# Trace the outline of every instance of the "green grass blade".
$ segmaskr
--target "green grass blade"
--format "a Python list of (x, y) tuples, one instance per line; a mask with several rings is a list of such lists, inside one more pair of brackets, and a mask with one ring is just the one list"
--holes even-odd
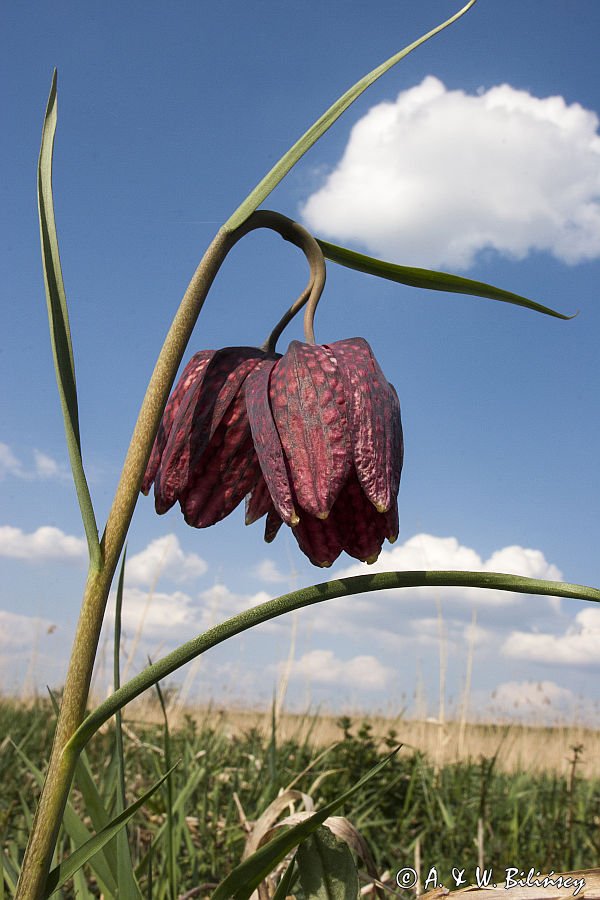
[(345, 802), (382, 770), (398, 751), (396, 750), (378, 763), (348, 790), (313, 815), (297, 825), (280, 834), (261, 848), (232, 871), (219, 885), (212, 896), (212, 900), (228, 900), (233, 897), (237, 900), (247, 900), (259, 884), (286, 855), (308, 837), (331, 815)]
[(377, 259), (318, 239), (317, 241), (327, 259), (349, 268), (409, 286), (437, 291), (462, 294), (500, 301), (527, 308), (534, 311), (565, 320), (571, 319), (576, 316), (563, 314), (522, 296), (485, 283), (446, 273), (395, 264)]
[(18, 849), (14, 844), (8, 847), (8, 852), (13, 852), (15, 859), (11, 860), (9, 856), (4, 853), (1, 854), (2, 858), (3, 873), (5, 884), (11, 892), (12, 897), (16, 891), (16, 887), (19, 875), (18, 864), (16, 861), (18, 854)]
[[(186, 783), (175, 800), (172, 807), (173, 815), (178, 818), (182, 818), (182, 813), (188, 800), (197, 787), (200, 781), (206, 777), (206, 768), (202, 767), (196, 767), (192, 771)], [(141, 878), (147, 870), (151, 858), (151, 854), (161, 841), (167, 829), (167, 822), (165, 821), (156, 832), (146, 854), (139, 862), (136, 868), (136, 877)]]
[[(114, 838), (117, 875), (117, 882), (121, 896), (129, 898), (141, 898), (141, 892), (135, 878), (128, 838), (127, 826), (125, 825)], [(114, 689), (118, 690), (120, 683), (120, 655), (122, 608), (127, 547), (125, 547), (123, 553), (119, 574), (116, 595), (113, 652), (113, 667)], [(125, 760), (121, 710), (115, 713), (115, 751), (117, 770), (117, 782), (115, 811), (118, 816), (126, 809)], [(107, 848), (113, 846), (109, 844)]]
[(4, 853), (0, 852), (0, 900), (5, 900), (5, 888), (4, 865), (3, 863)]
[(400, 51), (374, 69), (357, 82), (330, 106), (326, 111), (281, 158), (246, 198), (224, 225), (224, 230), (233, 231), (238, 227), (251, 215), (298, 161), (364, 91), (391, 68), (415, 49), (456, 21), (473, 6), (476, 0), (470, 0), (462, 9), (446, 21)]
[(168, 771), (165, 775), (137, 800), (124, 811), (113, 819), (107, 826), (81, 846), (59, 865), (50, 871), (46, 884), (46, 897), (50, 897), (85, 864), (115, 836), (118, 832), (160, 787), (165, 780), (172, 772)]
[[(177, 892), (175, 870), (175, 848), (174, 825), (173, 794), (172, 780), (169, 776), (166, 781), (167, 793), (167, 826), (166, 830), (167, 852), (167, 868), (170, 896), (170, 900), (176, 900)], [(162, 713), (164, 726), (163, 727), (164, 751), (165, 765), (167, 769), (171, 769), (171, 745), (168, 719), (165, 701), (159, 681), (155, 685)]]
[(296, 855), (294, 855), (285, 872), (282, 876), (273, 895), (272, 900), (286, 900), (290, 892), (294, 877), (297, 873), (296, 868)]
[(43, 269), (53, 356), (71, 466), (87, 540), (91, 566), (99, 568), (101, 560), (101, 553), (95, 516), (82, 462), (74, 362), (66, 298), (62, 274), (54, 212), (52, 185), (52, 165), (54, 141), (57, 119), (57, 75), (55, 70), (44, 121), (38, 168), (38, 203)]

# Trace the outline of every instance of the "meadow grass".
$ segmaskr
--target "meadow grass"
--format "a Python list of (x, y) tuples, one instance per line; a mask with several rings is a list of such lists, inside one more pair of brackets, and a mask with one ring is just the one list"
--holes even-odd
[[(433, 865), (449, 885), (451, 868), (459, 866), (472, 873), (478, 863), (496, 869), (517, 866), (555, 871), (589, 867), (596, 862), (600, 848), (600, 778), (596, 770), (598, 733), (591, 731), (519, 726), (467, 725), (462, 741), (463, 757), (457, 758), (459, 722), (444, 725), (448, 740), (441, 743), (435, 723), (284, 715), (275, 722), (271, 715), (245, 711), (181, 710), (167, 733), (158, 703), (146, 704), (124, 717), (126, 802), (142, 794), (174, 761), (180, 761), (169, 781), (135, 817), (129, 827), (129, 853), (143, 889), (152, 869), (153, 897), (209, 896), (213, 887), (240, 861), (249, 827), (282, 791), (291, 787), (309, 796), (319, 808), (347, 789), (398, 743), (405, 745), (398, 755), (341, 812), (367, 840), (380, 874), (416, 864), (423, 878)], [(49, 754), (54, 718), (51, 703), (39, 700), (28, 704), (7, 700), (0, 703), (0, 835), (10, 897), (10, 873), (18, 867), (39, 789), (39, 774)], [(108, 725), (87, 746), (87, 760), (99, 795), (108, 808), (116, 808), (118, 776), (114, 727)], [(89, 785), (78, 776), (72, 794), (73, 815), (93, 831)], [(62, 896), (99, 896), (100, 889), (95, 873), (89, 870)], [(61, 833), (57, 857), (68, 854), (73, 846), (73, 823)]]

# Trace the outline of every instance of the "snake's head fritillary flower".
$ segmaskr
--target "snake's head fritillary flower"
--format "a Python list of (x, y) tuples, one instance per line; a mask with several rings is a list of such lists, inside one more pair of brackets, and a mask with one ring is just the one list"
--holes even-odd
[[(244, 383), (249, 422), (265, 485), (273, 505), (266, 523), (272, 533), (278, 518), (291, 526), (301, 549), (315, 565), (330, 566), (343, 550), (360, 561), (375, 562), (386, 538), (393, 543), (398, 533), (397, 497), (403, 458), (403, 443), (399, 402), (394, 388), (387, 382), (367, 342), (359, 337), (321, 346), (293, 341), (281, 360), (266, 362), (250, 374)], [(255, 504), (261, 510), (266, 506), (265, 490), (259, 485)], [(255, 501), (253, 492), (249, 506)]]
[(290, 526), (301, 549), (316, 566), (330, 566), (343, 550), (360, 561), (375, 562), (386, 538), (392, 543), (398, 535), (397, 499), (403, 455), (403, 446), (399, 402), (394, 388), (387, 382), (366, 340), (355, 338), (321, 346), (293, 341), (283, 357), (254, 348), (240, 347), (197, 353), (188, 363), (166, 407), (141, 489), (147, 494), (154, 481), (156, 512), (164, 513), (179, 501), (186, 523), (204, 528), (224, 518), (246, 497), (247, 525), (266, 515), (265, 540), (272, 541), (283, 522)]

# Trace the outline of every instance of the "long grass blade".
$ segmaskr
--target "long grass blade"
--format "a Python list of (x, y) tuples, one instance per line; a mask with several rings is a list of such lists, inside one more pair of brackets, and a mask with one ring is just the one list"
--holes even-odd
[[(172, 780), (169, 776), (166, 780), (167, 798), (167, 827), (166, 831), (167, 849), (167, 868), (170, 896), (170, 900), (176, 900), (177, 892), (175, 870), (175, 848), (174, 825), (173, 794)], [(167, 710), (162, 690), (158, 681), (155, 685), (163, 717), (163, 740), (165, 764), (167, 769), (171, 769), (171, 744)]]
[(100, 832), (95, 835), (75, 851), (64, 861), (50, 871), (46, 884), (46, 897), (50, 897), (117, 834), (118, 832), (161, 786), (170, 773), (169, 771), (136, 801), (129, 806), (126, 810), (117, 816)]
[(66, 298), (62, 274), (54, 212), (52, 185), (52, 167), (54, 142), (57, 120), (57, 75), (54, 71), (44, 122), (38, 168), (38, 203), (43, 269), (53, 356), (71, 466), (87, 540), (91, 566), (95, 568), (100, 568), (101, 553), (95, 516), (82, 461), (74, 362)]
[[(192, 771), (186, 783), (179, 793), (172, 806), (173, 815), (179, 819), (182, 819), (182, 813), (188, 800), (197, 787), (200, 781), (206, 777), (206, 768), (202, 767), (196, 767)], [(167, 822), (165, 821), (154, 834), (152, 841), (145, 856), (142, 857), (137, 866), (135, 873), (138, 878), (142, 877), (146, 872), (151, 861), (151, 855), (162, 840), (167, 828)]]
[(296, 855), (294, 855), (291, 860), (285, 872), (282, 876), (272, 897), (272, 900), (286, 900), (289, 894), (296, 872), (295, 873), (296, 863)]
[[(117, 881), (121, 893), (123, 897), (140, 898), (141, 893), (135, 878), (128, 839), (127, 824), (115, 836), (116, 853)], [(114, 689), (118, 690), (120, 686), (120, 655), (122, 610), (127, 547), (125, 547), (123, 553), (119, 574), (116, 595), (113, 652), (113, 669)], [(126, 809), (125, 760), (121, 709), (115, 713), (115, 750), (117, 770), (117, 785), (115, 811), (118, 816)]]
[(563, 582), (536, 579), (509, 574), (471, 571), (421, 571), (384, 572), (345, 578), (306, 587), (258, 605), (227, 620), (181, 646), (137, 675), (101, 704), (83, 721), (66, 746), (71, 751), (78, 752), (102, 724), (114, 715), (117, 709), (122, 708), (158, 681), (218, 644), (257, 625), (292, 611), (334, 598), (373, 591), (392, 590), (413, 587), (464, 587), (499, 590), (535, 595), (554, 596), (600, 603), (600, 589)]
[(575, 315), (566, 315), (519, 295), (482, 282), (447, 273), (396, 264), (374, 258), (322, 240), (317, 240), (325, 257), (338, 264), (359, 271), (409, 286), (430, 290), (468, 295), (500, 301), (527, 308), (534, 311), (565, 320), (573, 319)]
[(364, 91), (390, 69), (415, 49), (456, 21), (472, 7), (477, 0), (471, 0), (453, 16), (394, 55), (374, 69), (357, 82), (330, 106), (282, 157), (252, 191), (224, 225), (225, 231), (233, 231), (238, 227), (251, 215), (298, 161)]

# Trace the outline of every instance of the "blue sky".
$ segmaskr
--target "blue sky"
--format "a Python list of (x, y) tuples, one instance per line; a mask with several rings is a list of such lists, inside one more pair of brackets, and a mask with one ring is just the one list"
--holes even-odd
[[(600, 169), (598, 43), (600, 8), (593, 0), (555, 1), (482, 0), (460, 22), (411, 55), (372, 87), (291, 172), (264, 205), (306, 223), (316, 235), (405, 264), (442, 268), (513, 290), (578, 317), (568, 323), (488, 300), (416, 291), (330, 265), (315, 327), (319, 342), (364, 335), (400, 397), (407, 453), (400, 492), (400, 538), (376, 564), (382, 568), (484, 568), (599, 585), (600, 503), (597, 340), (600, 324)], [(54, 177), (56, 213), (75, 350), (84, 458), (99, 522), (104, 522), (148, 376), (186, 284), (210, 239), (264, 173), (315, 118), (358, 77), (458, 9), (447, 0), (283, 4), (271, 0), (194, 3), (19, 6), (4, 10), (0, 59), (4, 104), (0, 323), (2, 384), (0, 450), (0, 678), (5, 690), (27, 690), (61, 682), (85, 574), (82, 529), (72, 487), (52, 366), (39, 253), (35, 175), (42, 120), (53, 67), (59, 69), (59, 114)], [(445, 705), (455, 710), (464, 693), (468, 654), (474, 659), (469, 709), (480, 714), (595, 715), (600, 611), (582, 603), (442, 590), (340, 600), (263, 628), (209, 654), (197, 669), (189, 696), (267, 702), (287, 663), (290, 704), (394, 710), (437, 712), (440, 665), (446, 668)], [(283, 531), (272, 545), (263, 544), (261, 525), (245, 528), (241, 509), (215, 528), (199, 531), (186, 527), (177, 510), (157, 518), (150, 500), (141, 497), (130, 533), (125, 625), (127, 653), (143, 623), (133, 667), (240, 609), (294, 587), (322, 580)], [(260, 343), (305, 283), (306, 271), (301, 255), (274, 235), (255, 232), (234, 249), (214, 285), (185, 357), (201, 348)], [(341, 558), (330, 575), (357, 570), (353, 560)], [(301, 323), (292, 324), (279, 343), (301, 337)]]

